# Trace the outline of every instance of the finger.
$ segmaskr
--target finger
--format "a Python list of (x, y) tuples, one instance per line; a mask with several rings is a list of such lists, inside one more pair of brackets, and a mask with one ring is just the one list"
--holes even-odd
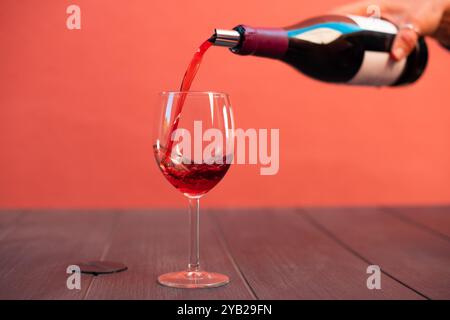
[(396, 60), (400, 60), (408, 56), (412, 52), (416, 45), (418, 39), (418, 35), (416, 31), (411, 29), (403, 28), (399, 30), (399, 31), (394, 41), (391, 51), (392, 56)]

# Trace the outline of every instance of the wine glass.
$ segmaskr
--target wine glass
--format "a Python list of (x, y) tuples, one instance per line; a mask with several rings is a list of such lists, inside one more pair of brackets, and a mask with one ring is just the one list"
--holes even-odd
[(212, 92), (177, 91), (179, 92), (162, 92), (159, 97), (160, 117), (156, 118), (154, 152), (157, 163), (161, 171), (168, 181), (188, 198), (189, 204), (190, 226), (190, 244), (189, 261), (187, 269), (182, 271), (166, 273), (158, 277), (158, 282), (165, 286), (181, 288), (194, 288), (217, 287), (228, 283), (229, 279), (226, 275), (206, 271), (200, 268), (199, 253), (199, 204), (200, 198), (213, 188), (224, 176), (229, 169), (233, 155), (234, 143), (234, 120), (229, 98), (226, 93)]

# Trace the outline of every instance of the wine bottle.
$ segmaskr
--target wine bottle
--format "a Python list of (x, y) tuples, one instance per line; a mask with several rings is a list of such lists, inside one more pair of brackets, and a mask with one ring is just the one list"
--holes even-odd
[(231, 30), (216, 29), (210, 40), (214, 45), (229, 47), (233, 53), (241, 55), (250, 55), (278, 59), (292, 66), (308, 76), (321, 81), (336, 83), (377, 86), (396, 86), (415, 82), (424, 72), (428, 58), (427, 47), (423, 37), (419, 38), (415, 48), (409, 56), (399, 61), (395, 61), (390, 54), (391, 47), (398, 30), (396, 26), (387, 20), (375, 18), (350, 15), (345, 16), (337, 15), (327, 15), (306, 20), (297, 24), (283, 28), (256, 28), (244, 25), (240, 25)]

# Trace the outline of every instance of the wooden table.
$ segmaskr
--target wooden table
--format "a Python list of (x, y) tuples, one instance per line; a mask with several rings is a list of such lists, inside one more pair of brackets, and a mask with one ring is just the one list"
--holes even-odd
[[(159, 274), (184, 268), (187, 262), (188, 217), (186, 211), (152, 210), (122, 210), (112, 211), (86, 210), (4, 211), (0, 212), (0, 299), (327, 299), (450, 299), (450, 207), (350, 208), (203, 210), (201, 220), (201, 259), (206, 269), (227, 274), (231, 279), (231, 283), (221, 288), (194, 290), (166, 288), (157, 284), (156, 279)], [(126, 263), (130, 269), (121, 273), (97, 276), (81, 275), (81, 290), (67, 290), (67, 265), (88, 259), (101, 260), (114, 260)], [(368, 265), (379, 265), (381, 269), (381, 290), (369, 290), (366, 286)]]

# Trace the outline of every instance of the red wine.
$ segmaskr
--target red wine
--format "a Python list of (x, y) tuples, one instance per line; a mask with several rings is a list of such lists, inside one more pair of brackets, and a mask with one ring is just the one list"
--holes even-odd
[(241, 55), (251, 55), (271, 58), (280, 60), (292, 66), (303, 73), (311, 77), (325, 82), (380, 86), (388, 85), (393, 86), (415, 82), (425, 70), (428, 58), (427, 47), (423, 37), (420, 37), (413, 52), (406, 58), (395, 62), (390, 56), (391, 47), (398, 30), (395, 25), (386, 20), (356, 16), (327, 15), (306, 20), (297, 24), (283, 28), (255, 28), (244, 25), (240, 25), (231, 30), (216, 29), (212, 39), (215, 45), (229, 47), (233, 53)]
[(197, 164), (190, 161), (178, 161), (179, 159), (175, 159), (166, 156), (164, 149), (159, 149), (154, 145), (154, 153), (160, 169), (166, 178), (173, 186), (186, 195), (192, 197), (200, 196), (206, 193), (210, 190), (224, 177), (230, 166), (226, 158), (223, 159), (223, 164), (217, 163), (210, 164), (206, 163)]
[(181, 115), (185, 99), (186, 99), (187, 91), (189, 91), (192, 83), (200, 66), (203, 56), (208, 49), (212, 46), (212, 42), (208, 39), (200, 45), (187, 68), (182, 81), (180, 88), (181, 93), (180, 97), (177, 101), (174, 116), (174, 120), (169, 130), (168, 140), (166, 144), (166, 151), (167, 149), (166, 157), (170, 157), (172, 151), (173, 141), (171, 140), (172, 134), (177, 128)]

